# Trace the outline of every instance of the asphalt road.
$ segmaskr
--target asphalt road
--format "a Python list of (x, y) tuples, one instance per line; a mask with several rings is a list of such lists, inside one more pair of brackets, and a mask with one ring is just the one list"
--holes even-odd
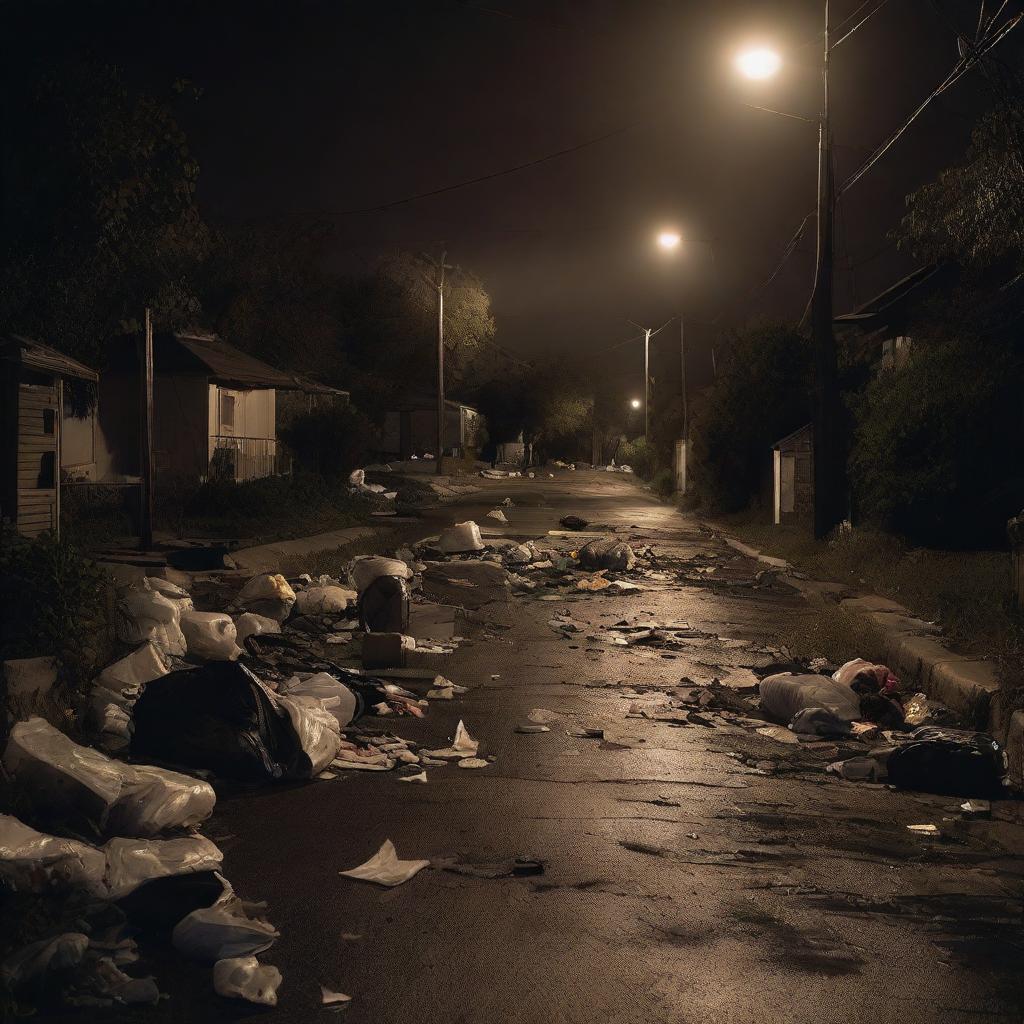
[[(428, 785), (400, 784), (395, 774), (347, 773), (337, 779), (226, 797), (205, 831), (225, 849), (225, 873), (245, 898), (264, 900), (282, 938), (263, 957), (284, 973), (278, 1008), (263, 1012), (213, 998), (206, 968), (171, 969), (159, 978), (173, 998), (138, 1019), (188, 1021), (234, 1018), (303, 1023), (329, 1017), (320, 1004), (320, 984), (351, 994), (347, 1024), (580, 1024), (630, 1022), (1020, 1022), (1022, 1015), (1020, 826), (999, 820), (963, 822), (957, 800), (842, 782), (795, 758), (794, 748), (734, 726), (683, 726), (626, 716), (658, 705), (659, 688), (745, 675), (744, 666), (765, 664), (782, 625), (813, 613), (792, 590), (711, 584), (618, 597), (595, 594), (557, 603), (528, 598), (487, 606), (463, 625), (470, 640), (451, 655), (419, 658), (472, 690), (453, 703), (433, 702), (426, 720), (391, 719), (395, 732), (430, 746), (444, 746), (461, 718), (495, 762), (485, 769), (430, 768)], [(431, 515), (436, 524), (476, 516), (510, 495), (508, 536), (540, 537), (568, 512), (627, 530), (630, 541), (665, 554), (719, 560), (722, 578), (750, 579), (759, 568), (620, 475), (564, 472), (558, 478), (487, 483), (485, 491)], [(484, 879), (430, 868), (395, 890), (351, 880), (337, 874), (368, 859), (389, 838), (404, 858), (452, 858), (475, 865), (525, 857), (544, 861), (543, 875)], [(681, 652), (617, 648), (557, 634), (547, 620), (564, 608), (586, 629), (625, 619), (683, 620), (713, 636)], [(512, 731), (536, 707), (558, 713), (550, 733), (529, 736)], [(905, 826), (933, 822), (951, 835), (944, 841), (914, 835)], [(567, 736), (580, 725), (601, 725), (606, 741)]]

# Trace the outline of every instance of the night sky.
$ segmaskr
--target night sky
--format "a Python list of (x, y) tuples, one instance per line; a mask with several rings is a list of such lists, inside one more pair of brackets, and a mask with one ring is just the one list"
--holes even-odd
[[(202, 87), (205, 95), (183, 115), (201, 169), (201, 203), (214, 222), (283, 217), (331, 219), (338, 234), (333, 260), (346, 269), (393, 248), (448, 248), (451, 260), (474, 270), (491, 292), (500, 345), (524, 355), (557, 350), (594, 357), (634, 333), (626, 318), (656, 326), (682, 308), (691, 316), (694, 346), (706, 346), (723, 330), (759, 315), (800, 316), (808, 299), (813, 265), (813, 223), (779, 278), (759, 292), (801, 219), (815, 204), (816, 126), (748, 108), (747, 102), (813, 116), (819, 105), (821, 0), (746, 3), (729, 0), (384, 0), (320, 2), (248, 2), (102, 4), (95, 44), (156, 87), (186, 75)], [(833, 106), (838, 180), (842, 180), (907, 116), (957, 61), (954, 23), (973, 32), (977, 0), (891, 0), (833, 54)], [(982, 77), (975, 71), (929, 107), (899, 144), (839, 205), (837, 313), (865, 300), (915, 265), (888, 240), (908, 193), (962, 153), (973, 117), (984, 101)], [(740, 80), (730, 64), (738, 48), (751, 41), (773, 44), (785, 58), (784, 72), (768, 84)], [(518, 165), (605, 136), (604, 140), (513, 174), (383, 210), (353, 213)], [(663, 226), (677, 227), (686, 238), (682, 251), (668, 257), (653, 247), (653, 234)], [(638, 368), (639, 347), (617, 348), (608, 365)], [(1019, 62), (1023, 42), (1014, 34), (996, 53), (1006, 63)], [(848, 17), (860, 0), (832, 0), (833, 24)]]

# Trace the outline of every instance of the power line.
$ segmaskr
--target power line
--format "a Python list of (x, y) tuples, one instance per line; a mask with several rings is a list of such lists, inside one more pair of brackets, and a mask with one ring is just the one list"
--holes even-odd
[[(876, 6), (850, 29), (831, 45), (830, 49), (835, 49), (851, 36), (884, 7), (888, 0), (882, 0)], [(868, 5), (862, 4), (858, 12)], [(842, 24), (848, 23), (854, 15), (853, 15)], [(841, 31), (841, 27), (835, 30), (836, 31)]]

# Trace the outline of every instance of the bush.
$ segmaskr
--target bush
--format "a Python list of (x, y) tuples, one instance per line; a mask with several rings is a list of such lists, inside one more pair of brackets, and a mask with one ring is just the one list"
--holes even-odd
[(773, 324), (750, 329), (735, 335), (715, 381), (693, 409), (691, 478), (700, 502), (712, 512), (732, 512), (744, 508), (759, 490), (762, 474), (770, 464), (770, 445), (808, 422), (811, 412), (811, 361), (808, 341), (789, 325)]
[(616, 455), (616, 460), (619, 465), (629, 465), (636, 474), (645, 480), (651, 481), (657, 470), (657, 462), (656, 451), (653, 445), (644, 437), (639, 437), (632, 441), (624, 441), (620, 446)]
[(935, 336), (918, 339), (906, 364), (875, 376), (856, 403), (857, 427), (849, 466), (858, 518), (893, 530), (919, 543), (945, 547), (1006, 546), (1006, 521), (1024, 506), (1024, 448), (1024, 359), (1009, 346), (992, 339)]
[(663, 498), (670, 498), (675, 491), (675, 474), (672, 469), (664, 468), (656, 472), (651, 482), (652, 488), (656, 494)]
[(96, 564), (86, 559), (71, 542), (48, 532), (31, 541), (17, 536), (8, 526), (0, 528), (0, 659), (45, 656), (55, 656), (59, 668), (58, 687), (53, 699), (77, 707), (95, 673), (110, 660), (113, 644), (113, 593), (110, 579)]
[(317, 409), (296, 415), (290, 422), (279, 429), (280, 437), (293, 454), (297, 466), (305, 472), (330, 477), (346, 476), (354, 469), (364, 465), (369, 459), (374, 437), (373, 429), (368, 419), (350, 404)]

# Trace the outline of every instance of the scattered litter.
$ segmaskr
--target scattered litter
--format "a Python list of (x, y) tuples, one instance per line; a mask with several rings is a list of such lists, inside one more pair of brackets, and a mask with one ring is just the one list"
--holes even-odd
[(470, 757), (458, 761), (458, 767), (464, 769), (478, 769), (487, 767), (491, 762), (480, 758)]
[(221, 959), (213, 966), (213, 981), (216, 994), (223, 997), (242, 999), (258, 1005), (277, 1006), (277, 990), (282, 982), (282, 975), (277, 967), (269, 965), (261, 965), (254, 955)]
[(236, 643), (244, 649), (246, 640), (249, 636), (265, 634), (278, 634), (282, 631), (280, 623), (275, 619), (252, 612), (245, 612), (235, 617), (236, 637)]
[(372, 882), (389, 887), (400, 885), (413, 877), (421, 870), (430, 865), (430, 860), (400, 860), (391, 840), (386, 840), (375, 855), (363, 864), (355, 868), (338, 873), (343, 876)]
[(983, 799), (976, 798), (962, 803), (959, 808), (969, 817), (989, 817), (991, 813), (991, 806), (990, 801)]
[(390, 558), (382, 556), (363, 556), (354, 560), (349, 573), (351, 581), (357, 591), (362, 592), (376, 579), (383, 576), (393, 576), (410, 580), (413, 576), (413, 571), (404, 559), (396, 558)]
[(184, 917), (172, 930), (172, 943), (176, 950), (189, 958), (209, 963), (257, 954), (269, 948), (280, 934), (263, 915), (267, 905), (240, 900), (234, 893), (225, 881), (225, 893), (212, 907), (195, 910)]
[(916, 834), (936, 836), (940, 834), (939, 828), (933, 824), (914, 824), (906, 826), (908, 830)]
[(238, 657), (242, 652), (236, 642), (237, 632), (235, 624), (227, 613), (205, 612), (190, 610), (180, 614), (180, 628), (185, 638), (187, 653), (193, 658), (209, 661), (231, 661)]
[(296, 597), (296, 610), (300, 615), (315, 616), (335, 616), (344, 614), (350, 605), (357, 600), (358, 595), (355, 591), (332, 585), (311, 586), (299, 591)]
[(156, 589), (148, 577), (125, 592), (117, 605), (116, 628), (118, 639), (127, 644), (153, 643), (165, 656), (185, 656), (185, 638), (180, 628), (181, 608), (178, 602), (169, 598)]
[(509, 585), (508, 574), (502, 565), (483, 561), (430, 562), (422, 575), (422, 589), (424, 594), (438, 601), (470, 608), (476, 608), (491, 602), (507, 602), (509, 598)]
[(433, 750), (422, 751), (426, 756), (437, 759), (470, 758), (478, 752), (479, 744), (468, 732), (462, 720), (460, 720), (457, 727), (453, 741), (450, 747)]
[(165, 840), (113, 838), (102, 847), (106, 865), (105, 880), (110, 899), (119, 900), (131, 894), (141, 886), (156, 879), (181, 876), (206, 871), (219, 871), (223, 860), (223, 854), (214, 843), (202, 836), (195, 835)]
[(772, 718), (788, 724), (801, 711), (812, 708), (825, 708), (838, 718), (848, 721), (853, 721), (861, 717), (860, 697), (847, 685), (826, 676), (807, 674), (779, 673), (763, 679), (760, 685), (760, 701), (762, 710)]
[(94, 896), (106, 896), (107, 888), (104, 879), (107, 862), (102, 851), (85, 843), (39, 832), (12, 816), (0, 814), (0, 879), (15, 892), (41, 892), (49, 888), (70, 889), (83, 888)]
[(578, 516), (570, 514), (561, 518), (559, 522), (565, 529), (575, 531), (585, 530), (590, 525), (588, 521)]
[(580, 563), (585, 567), (596, 569), (604, 569), (620, 571), (627, 571), (634, 567), (636, 560), (635, 554), (630, 546), (624, 542), (611, 539), (589, 541), (579, 552)]
[(774, 725), (757, 728), (756, 733), (781, 743), (788, 744), (799, 744), (800, 742), (796, 735), (788, 729), (782, 726)]
[(424, 784), (428, 782), (428, 778), (425, 770), (416, 774), (399, 777), (398, 782), (416, 783), (420, 783)]
[(296, 594), (282, 575), (264, 573), (251, 578), (242, 588), (236, 600), (237, 605), (245, 611), (250, 611), (283, 622), (287, 619), (296, 601)]
[(351, 1001), (352, 997), (321, 985), (321, 1001), (322, 1005), (335, 1007), (339, 1008), (347, 1004)]
[(52, 938), (36, 941), (16, 951), (0, 964), (0, 978), (8, 991), (15, 991), (29, 984), (40, 985), (48, 973), (66, 970), (81, 963), (89, 947), (89, 937), (83, 933), (68, 932)]
[(538, 859), (528, 858), (517, 858), (513, 860), (490, 863), (465, 863), (451, 856), (450, 858), (436, 858), (430, 863), (434, 869), (469, 877), (487, 879), (514, 877), (532, 877), (543, 875), (545, 871), (545, 862)]
[(529, 713), (527, 717), (530, 722), (542, 724), (548, 724), (557, 720), (562, 716), (549, 710), (541, 708), (534, 708)]
[(483, 550), (484, 546), (478, 525), (472, 521), (467, 521), (462, 523), (458, 523), (444, 530), (441, 534), (437, 543), (438, 549), (446, 553), (460, 553)]
[(574, 738), (583, 738), (604, 739), (604, 730), (600, 728), (572, 728), (566, 730), (566, 736)]
[(925, 726), (913, 730), (907, 740), (899, 744), (887, 759), (888, 782), (899, 788), (945, 795), (985, 798), (1001, 794), (1007, 770), (1006, 754), (998, 743), (989, 735), (962, 730)]
[(545, 725), (529, 723), (527, 724), (519, 724), (515, 726), (515, 732), (525, 734), (535, 734), (546, 733), (551, 731), (550, 727)]
[(957, 715), (940, 702), (929, 698), (923, 693), (916, 693), (904, 702), (904, 720), (908, 726), (915, 727), (930, 725), (939, 726), (953, 726), (957, 724)]
[(611, 587), (611, 582), (599, 574), (578, 580), (576, 584), (576, 589), (587, 592), (596, 592), (607, 589)]
[(496, 508), (486, 514), (486, 518), (492, 519), (501, 523), (508, 523), (508, 520), (502, 509)]

